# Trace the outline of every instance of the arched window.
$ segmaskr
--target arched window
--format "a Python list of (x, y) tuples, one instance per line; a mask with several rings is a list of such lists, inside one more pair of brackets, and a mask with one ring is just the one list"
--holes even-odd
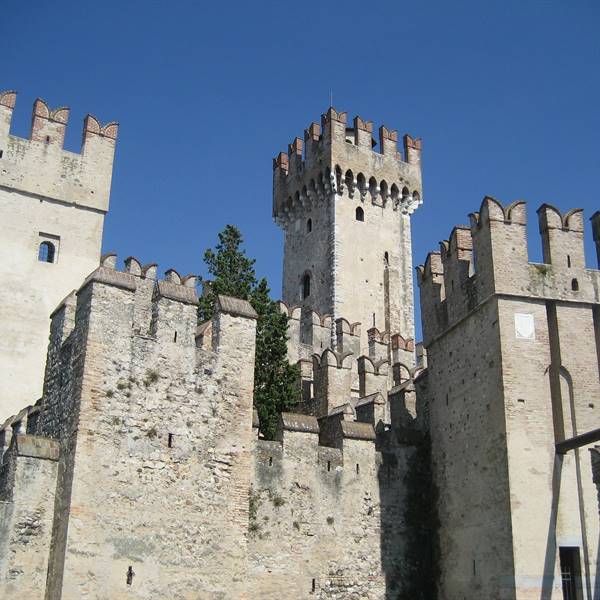
[(573, 291), (578, 291), (579, 289), (579, 287), (577, 279), (573, 278), (575, 279), (572, 279), (571, 286)]
[(389, 266), (389, 253), (386, 251), (384, 254), (384, 266), (387, 267)]
[(45, 241), (39, 245), (38, 258), (40, 262), (54, 263), (55, 257), (55, 246), (51, 242)]
[(306, 223), (306, 232), (309, 233), (312, 231), (312, 220), (313, 219), (309, 218)]
[(310, 275), (307, 273), (303, 276), (302, 281), (302, 298), (305, 299), (309, 296), (311, 291), (310, 288)]
[(356, 208), (355, 215), (356, 220), (359, 221), (364, 222), (364, 212), (363, 208), (359, 206), (359, 207)]

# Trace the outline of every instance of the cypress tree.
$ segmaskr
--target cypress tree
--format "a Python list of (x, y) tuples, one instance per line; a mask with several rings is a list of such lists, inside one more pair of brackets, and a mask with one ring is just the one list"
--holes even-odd
[(206, 250), (203, 257), (212, 279), (203, 281), (203, 293), (199, 301), (198, 318), (200, 322), (208, 320), (212, 317), (217, 294), (222, 294), (249, 300), (258, 315), (256, 338), (256, 348), (254, 382), (254, 405), (259, 415), (261, 432), (268, 439), (274, 439), (279, 414), (299, 401), (299, 368), (295, 365), (290, 365), (287, 358), (287, 338), (288, 316), (281, 312), (277, 304), (270, 297), (270, 290), (266, 279), (257, 280), (254, 268), (255, 260), (248, 258), (242, 246), (243, 240), (241, 233), (235, 226), (227, 225), (218, 236), (219, 240), (215, 248)]
[(254, 384), (254, 405), (258, 412), (261, 431), (267, 439), (274, 439), (278, 420), (280, 413), (290, 408), (299, 401), (299, 369), (297, 365), (290, 365), (287, 358), (287, 338), (288, 316), (280, 311), (278, 304), (270, 299), (267, 281), (263, 278), (258, 283), (252, 293), (251, 302), (258, 315), (257, 327)]
[(199, 322), (210, 320), (213, 314), (217, 294), (221, 294), (249, 300), (252, 291), (256, 284), (256, 277), (254, 268), (255, 260), (247, 258), (244, 250), (240, 248), (243, 242), (241, 232), (234, 225), (226, 225), (223, 231), (218, 234), (218, 242), (215, 249), (207, 249), (203, 257), (212, 279), (208, 281), (203, 281), (203, 293), (199, 300), (198, 316)]

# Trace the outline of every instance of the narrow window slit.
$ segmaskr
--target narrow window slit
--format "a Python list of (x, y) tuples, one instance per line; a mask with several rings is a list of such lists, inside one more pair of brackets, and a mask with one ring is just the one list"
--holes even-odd
[(311, 282), (310, 281), (310, 276), (308, 273), (303, 276), (302, 283), (302, 298), (305, 299), (309, 296), (310, 296), (311, 291), (310, 286)]
[(171, 433), (169, 433), (168, 436), (168, 447), (171, 448), (173, 447), (174, 437), (175, 436)]

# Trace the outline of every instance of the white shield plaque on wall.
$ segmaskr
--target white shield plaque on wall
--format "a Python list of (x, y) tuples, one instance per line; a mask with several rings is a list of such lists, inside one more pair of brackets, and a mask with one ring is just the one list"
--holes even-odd
[(515, 313), (515, 334), (517, 339), (522, 339), (535, 340), (535, 331), (534, 318), (532, 314), (519, 313)]

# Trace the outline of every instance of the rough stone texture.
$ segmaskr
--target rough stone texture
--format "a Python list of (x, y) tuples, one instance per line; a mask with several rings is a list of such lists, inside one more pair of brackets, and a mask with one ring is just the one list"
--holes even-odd
[(527, 262), (526, 221), (523, 202), (504, 207), (491, 198), (484, 198), (480, 212), (471, 215), (471, 230), (457, 227), (438, 253), (430, 254), (419, 275), (428, 367), (418, 382), (422, 398), (427, 398), (435, 481), (439, 493), (441, 598), (477, 597), (511, 599), (562, 598), (558, 547), (579, 547), (582, 569), (582, 598), (596, 598), (600, 592), (600, 583), (596, 578), (599, 526), (597, 492), (586, 447), (559, 456), (554, 443), (598, 427), (600, 384), (598, 360), (598, 331), (600, 272), (584, 268), (582, 211), (576, 210), (563, 215), (546, 204), (539, 209), (545, 264)]
[(250, 597), (276, 600), (285, 596), (292, 598), (363, 599), (396, 598), (409, 576), (406, 560), (406, 525), (403, 512), (405, 489), (402, 479), (413, 451), (410, 447), (397, 448), (394, 454), (377, 451), (373, 440), (354, 439), (339, 435), (337, 448), (319, 445), (319, 434), (312, 432), (303, 432), (285, 428), (280, 442), (257, 441), (255, 456), (255, 479), (251, 496), (249, 553), (250, 557)]
[[(53, 111), (41, 100), (36, 100), (30, 139), (23, 139), (9, 134), (16, 94), (12, 92), (0, 93), (0, 218), (2, 222), (2, 244), (0, 250), (0, 274), (3, 284), (0, 294), (2, 317), (0, 324), (0, 360), (4, 369), (0, 384), (0, 421), (41, 396), (49, 327), (48, 316), (62, 298), (81, 285), (82, 280), (99, 263), (104, 217), (108, 209), (113, 159), (118, 125), (112, 123), (102, 128), (91, 115), (85, 120), (83, 144), (79, 154), (63, 150), (63, 143), (69, 109), (63, 108)], [(55, 259), (53, 263), (38, 261), (39, 245), (46, 241), (55, 245)]]
[(284, 302), (280, 302), (280, 309), (289, 316), (288, 339), (288, 355), (290, 362), (300, 364), (303, 404), (298, 410), (321, 417), (329, 414), (337, 407), (349, 403), (354, 407), (361, 399), (379, 392), (386, 393), (388, 389), (409, 379), (415, 371), (415, 345), (412, 339), (405, 340), (400, 334), (390, 335), (375, 328), (369, 329), (367, 339), (361, 338), (361, 324), (357, 322), (352, 323), (341, 316), (334, 321), (330, 315), (322, 315), (305, 306), (290, 307)]
[(45, 586), (48, 564), (48, 549), (51, 537), (57, 469), (58, 445), (54, 440), (21, 434), (13, 436), (11, 446), (4, 456), (0, 469), (0, 597), (7, 598), (17, 596), (35, 600), (44, 598)]
[[(244, 597), (248, 519), (248, 496), (253, 469), (251, 457), (254, 320), (219, 312), (213, 325), (214, 345), (210, 351), (195, 348), (196, 306), (163, 296), (153, 280), (137, 278), (135, 290), (124, 289), (92, 275), (78, 292), (75, 326), (70, 336), (72, 384), (47, 392), (62, 397), (55, 405), (64, 407), (59, 429), (52, 432), (54, 420), (49, 415), (40, 424), (41, 429), (60, 436), (62, 455), (46, 598), (90, 597), (189, 598), (192, 590), (203, 590), (208, 597)], [(135, 574), (132, 586), (126, 586), (126, 572), (131, 565)], [(222, 577), (223, 563), (229, 566), (229, 577)]]
[[(211, 327), (212, 345), (197, 342), (208, 330), (197, 331), (195, 306), (184, 292), (143, 275), (135, 259), (128, 259), (125, 272), (114, 270), (115, 257), (108, 257), (85, 280), (78, 292), (67, 297), (53, 313), (43, 399), (7, 421), (2, 430), (3, 446), (13, 440), (4, 455), (2, 487), (12, 509), (26, 510), (29, 504), (19, 499), (30, 490), (15, 482), (15, 448), (28, 460), (55, 461), (45, 482), (30, 481), (36, 494), (46, 494), (44, 539), (34, 550), (16, 536), (17, 551), (0, 584), (11, 586), (11, 572), (44, 574), (32, 579), (38, 597), (53, 600), (72, 598), (196, 598), (199, 589), (206, 598), (277, 598), (284, 594), (325, 598), (394, 598), (411, 578), (406, 535), (404, 478), (415, 449), (382, 428), (387, 417), (381, 394), (361, 399), (359, 420), (351, 402), (338, 407), (322, 419), (303, 414), (282, 414), (278, 443), (257, 439), (258, 424), (252, 409), (255, 315), (248, 303), (220, 297)], [(5, 510), (2, 527), (19, 531), (25, 526)], [(8, 435), (25, 427), (46, 437)], [(131, 586), (126, 583), (129, 567), (135, 572)], [(170, 286), (186, 287), (169, 279)], [(29, 511), (30, 520), (41, 513)]]

